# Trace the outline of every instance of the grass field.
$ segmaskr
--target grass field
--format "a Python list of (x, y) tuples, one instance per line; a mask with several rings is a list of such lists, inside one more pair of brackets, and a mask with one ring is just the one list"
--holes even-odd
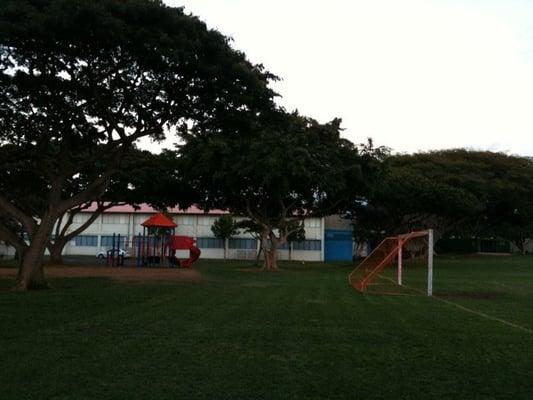
[[(120, 282), (99, 278), (51, 279), (54, 289), (26, 294), (8, 292), (11, 280), (0, 278), (0, 399), (383, 399), (533, 399), (533, 261), (531, 257), (437, 257), (435, 267), (435, 297), (362, 295), (348, 287), (346, 277), (352, 266), (348, 264), (282, 264), (283, 272), (265, 274), (242, 262), (201, 261), (197, 266), (202, 278), (194, 282)], [(412, 275), (423, 274), (423, 268), (413, 270)]]

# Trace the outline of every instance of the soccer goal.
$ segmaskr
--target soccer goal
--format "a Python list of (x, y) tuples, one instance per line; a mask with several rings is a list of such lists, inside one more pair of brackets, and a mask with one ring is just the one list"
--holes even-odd
[[(349, 274), (348, 279), (351, 286), (361, 293), (365, 292), (387, 294), (397, 294), (411, 292), (423, 292), (432, 297), (433, 289), (433, 229), (417, 231), (386, 238)], [(406, 277), (409, 277), (409, 281), (406, 285)]]

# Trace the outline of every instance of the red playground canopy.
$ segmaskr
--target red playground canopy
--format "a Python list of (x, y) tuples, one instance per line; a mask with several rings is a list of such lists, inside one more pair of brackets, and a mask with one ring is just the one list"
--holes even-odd
[(152, 216), (147, 220), (141, 224), (141, 225), (145, 227), (166, 228), (173, 228), (177, 227), (177, 224), (176, 224), (168, 217), (162, 213), (159, 213)]

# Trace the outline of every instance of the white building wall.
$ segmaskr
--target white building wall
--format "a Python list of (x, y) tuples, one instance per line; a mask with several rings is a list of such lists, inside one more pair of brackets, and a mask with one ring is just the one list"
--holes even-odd
[(322, 261), (323, 257), (322, 256), (322, 252), (320, 251), (311, 251), (293, 250), (292, 259), (296, 261)]
[(223, 259), (224, 257), (224, 249), (220, 249), (216, 248), (217, 249), (201, 249), (201, 258), (210, 259)]

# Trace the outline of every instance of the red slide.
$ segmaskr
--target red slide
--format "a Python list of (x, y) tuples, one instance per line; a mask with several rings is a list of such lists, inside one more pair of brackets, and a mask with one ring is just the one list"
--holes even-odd
[(194, 245), (196, 241), (192, 238), (187, 236), (180, 236), (176, 235), (171, 237), (169, 244), (170, 249), (175, 250), (189, 250), (190, 254), (189, 258), (184, 260), (180, 261), (180, 266), (186, 268), (190, 268), (195, 261), (199, 259), (201, 252), (199, 248)]
[(189, 268), (195, 261), (199, 259), (201, 252), (199, 248), (193, 245), (189, 250), (190, 250), (190, 257), (187, 259), (180, 261), (180, 266), (184, 267), (185, 268)]

